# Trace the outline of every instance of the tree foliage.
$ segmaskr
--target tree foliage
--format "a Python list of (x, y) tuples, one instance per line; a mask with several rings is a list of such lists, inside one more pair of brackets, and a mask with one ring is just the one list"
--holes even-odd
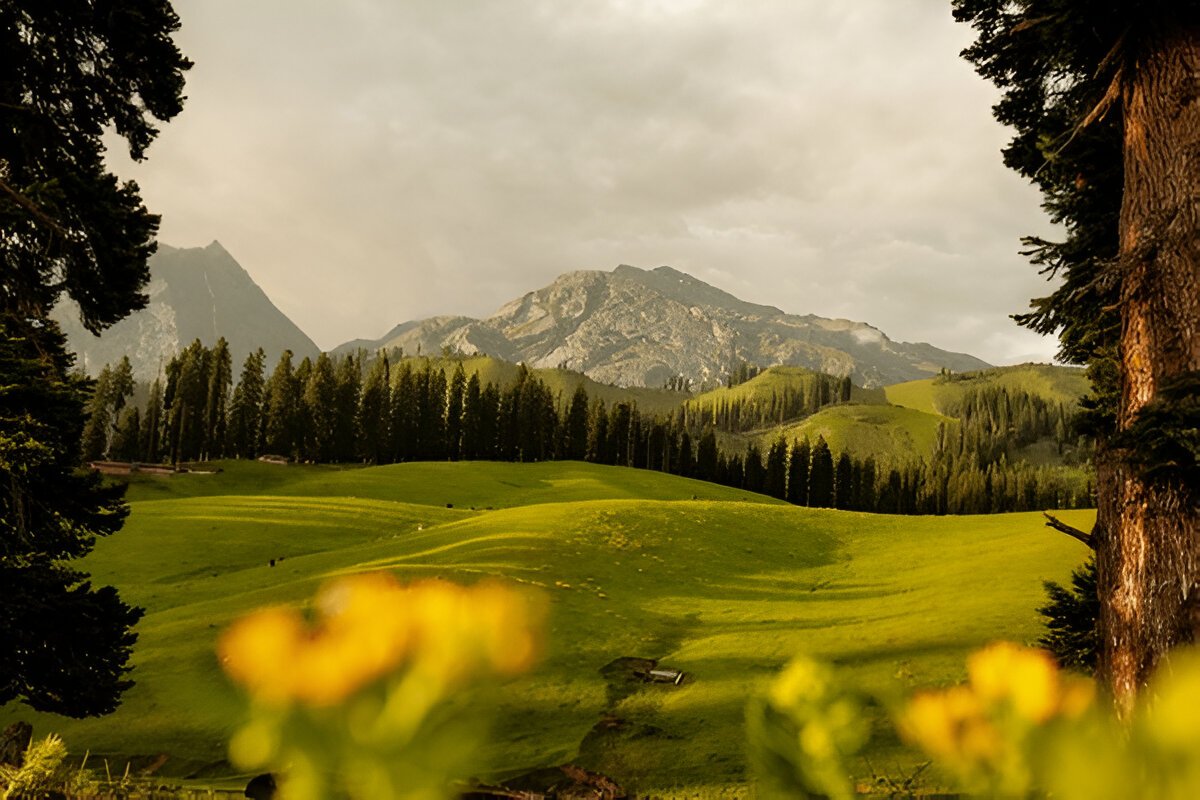
[[(105, 168), (103, 134), (111, 129), (126, 140), (131, 157), (140, 160), (157, 132), (153, 120), (168, 120), (182, 109), (183, 72), (190, 66), (171, 40), (180, 23), (167, 0), (2, 0), (0, 8), (0, 304), (0, 541), (0, 703), (19, 698), (37, 709), (78, 716), (111, 712), (127, 685), (125, 665), (135, 636), (129, 629), (140, 613), (121, 602), (113, 588), (92, 589), (84, 574), (67, 566), (90, 550), (95, 537), (117, 531), (126, 513), (119, 490), (104, 486), (97, 475), (78, 472), (81, 431), (91, 383), (70, 376), (71, 360), (60, 332), (46, 315), (64, 294), (76, 303), (84, 326), (95, 333), (142, 306), (158, 218), (145, 209), (133, 182), (121, 183)], [(104, 423), (92, 432), (93, 448), (107, 451), (121, 408), (109, 406), (112, 397), (125, 398), (121, 385), (111, 376)]]

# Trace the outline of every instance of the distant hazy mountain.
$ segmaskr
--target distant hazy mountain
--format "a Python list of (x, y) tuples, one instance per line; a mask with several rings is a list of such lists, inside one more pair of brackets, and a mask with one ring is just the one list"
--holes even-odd
[(944, 367), (957, 371), (977, 370), (990, 365), (970, 355), (944, 351), (928, 344), (895, 342), (867, 323), (789, 314), (773, 307), (749, 303), (667, 266), (648, 271), (623, 265), (611, 272), (581, 271), (564, 274), (548, 286), (512, 301), (484, 321), (463, 317), (439, 317), (403, 323), (378, 340), (355, 340), (337, 349), (402, 347), (406, 353), (436, 353), (447, 347), (468, 353), (482, 352), (539, 367), (563, 366), (583, 372), (596, 381), (626, 386), (661, 386), (670, 376), (681, 375), (697, 382), (721, 380), (739, 360), (763, 366), (796, 365), (840, 375), (848, 374), (860, 385), (871, 387), (931, 376)]
[(54, 312), (79, 359), (79, 364), (92, 374), (128, 354), (137, 378), (152, 379), (171, 357), (198, 337), (208, 347), (223, 335), (230, 344), (235, 380), (247, 354), (261, 345), (267, 353), (267, 372), (284, 349), (291, 349), (298, 358), (318, 355), (318, 347), (288, 318), (270, 300), (249, 275), (217, 241), (203, 248), (179, 249), (160, 244), (157, 253), (150, 259), (151, 279), (146, 289), (150, 299), (148, 307), (126, 318), (97, 337), (86, 331), (79, 322), (76, 306), (63, 302)]

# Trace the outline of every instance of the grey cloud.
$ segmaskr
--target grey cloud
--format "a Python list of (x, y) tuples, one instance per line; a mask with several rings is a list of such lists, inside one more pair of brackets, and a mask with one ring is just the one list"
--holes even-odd
[(989, 118), (993, 92), (956, 55), (970, 35), (950, 22), (948, 4), (906, 0), (721, 3), (700, 0), (455, 2), (178, 0), (184, 49), (195, 61), (184, 115), (167, 127), (144, 166), (113, 162), (140, 181), (149, 204), (164, 215), (162, 240), (186, 247), (219, 238), (288, 314), (325, 348), (357, 336), (376, 336), (401, 320), (438, 313), (487, 314), (509, 299), (572, 269), (671, 264), (746, 298), (792, 311), (863, 319), (899, 339), (920, 340), (1001, 362), (1034, 353), (1049, 357), (1054, 343), (1029, 337), (1006, 319), (1047, 288), (1017, 253), (1019, 235), (1048, 230), (1033, 191), (999, 164), (1005, 133)]

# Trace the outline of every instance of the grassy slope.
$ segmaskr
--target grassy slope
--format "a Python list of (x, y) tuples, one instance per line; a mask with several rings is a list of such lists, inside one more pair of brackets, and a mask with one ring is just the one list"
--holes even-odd
[[(6, 708), (0, 721), (33, 716), (40, 731), (60, 730), (74, 750), (127, 755), (165, 752), (174, 756), (164, 770), (180, 774), (223, 758), (224, 742), (237, 715), (237, 702), (217, 673), (211, 649), (218, 630), (236, 615), (265, 602), (302, 601), (324, 577), (350, 568), (389, 567), (410, 578), (434, 574), (470, 582), (484, 575), (501, 575), (544, 587), (551, 600), (550, 652), (538, 672), (507, 687), (494, 759), (501, 769), (574, 761), (612, 774), (648, 794), (744, 793), (741, 727), (745, 698), (797, 651), (834, 659), (859, 680), (877, 687), (928, 685), (957, 679), (965, 652), (993, 638), (1035, 639), (1042, 579), (1062, 580), (1085, 553), (1068, 538), (1047, 534), (1036, 514), (953, 518), (903, 518), (795, 508), (733, 490), (641, 471), (572, 464), (422, 464), (347, 471), (239, 464), (219, 475), (173, 477), (162, 486), (142, 481), (131, 492), (135, 508), (125, 532), (101, 542), (87, 564), (98, 581), (118, 584), (126, 598), (148, 608), (135, 658), (137, 684), (114, 718), (74, 722)], [(618, 655), (656, 657), (695, 676), (683, 687), (644, 686), (628, 694), (610, 692), (598, 670)], [(628, 721), (623, 732), (588, 735), (604, 712)], [(878, 763), (909, 760), (884, 740), (870, 752)], [(1086, 528), (1088, 513), (1064, 512), (1067, 522)]]
[[(786, 390), (802, 396), (815, 373), (805, 368), (790, 366), (776, 366), (765, 370), (753, 378), (732, 388), (718, 388), (696, 396), (686, 403), (690, 414), (702, 414), (724, 403), (733, 404), (758, 400), (768, 404), (773, 394), (781, 397)], [(851, 392), (851, 401), (855, 403), (885, 403), (883, 389), (869, 389), (853, 386)]]
[(999, 386), (1027, 391), (1044, 397), (1056, 403), (1074, 404), (1090, 388), (1083, 369), (1049, 365), (1025, 364), (1011, 367), (1003, 367), (955, 376), (953, 380), (934, 378), (912, 381), (885, 387), (887, 402), (928, 413), (939, 414), (944, 412), (969, 389), (987, 386)]
[(814, 443), (818, 436), (824, 436), (834, 454), (848, 452), (859, 458), (872, 456), (878, 461), (894, 462), (920, 458), (933, 452), (938, 423), (955, 424), (944, 417), (897, 406), (852, 404), (828, 407), (796, 424), (774, 428), (756, 435), (755, 440), (765, 449), (782, 434), (788, 442), (805, 437)]

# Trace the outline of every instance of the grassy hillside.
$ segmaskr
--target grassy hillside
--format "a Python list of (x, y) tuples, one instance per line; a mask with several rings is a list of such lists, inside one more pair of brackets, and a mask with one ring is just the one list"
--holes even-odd
[[(409, 464), (352, 470), (235, 464), (219, 474), (140, 480), (132, 487), (133, 512), (124, 532), (100, 542), (86, 564), (98, 581), (117, 584), (126, 598), (147, 608), (134, 658), (136, 686), (114, 717), (73, 722), (7, 707), (0, 722), (32, 717), (39, 731), (59, 730), (73, 749), (116, 758), (167, 753), (164, 774), (227, 774), (223, 745), (237, 718), (237, 701), (218, 673), (213, 654), (214, 637), (233, 617), (263, 603), (304, 601), (324, 577), (348, 570), (388, 568), (409, 579), (434, 575), (467, 582), (496, 574), (545, 591), (551, 605), (549, 652), (538, 671), (507, 686), (492, 760), (499, 774), (570, 761), (611, 774), (640, 793), (662, 796), (744, 796), (742, 728), (744, 701), (798, 651), (832, 659), (865, 684), (883, 689), (933, 685), (960, 678), (964, 654), (993, 638), (1036, 639), (1042, 579), (1062, 580), (1086, 555), (1076, 542), (1045, 530), (1037, 514), (947, 518), (890, 517), (794, 508), (754, 495), (655, 473), (576, 464)], [(621, 655), (657, 658), (692, 675), (684, 686), (608, 685), (600, 669)], [(889, 769), (912, 760), (893, 740), (874, 743), (869, 758)], [(1086, 529), (1089, 513), (1065, 512), (1067, 522)], [(614, 728), (597, 725), (603, 717), (620, 721)]]
[(1058, 403), (1075, 404), (1089, 389), (1089, 383), (1082, 368), (1037, 364), (1025, 364), (973, 372), (906, 382), (885, 387), (887, 402), (931, 414), (945, 414), (953, 408), (954, 402), (969, 390), (989, 386), (1020, 389)]
[[(804, 368), (791, 366), (775, 366), (767, 369), (750, 379), (731, 388), (723, 387), (699, 394), (687, 402), (688, 415), (711, 415), (713, 409), (725, 405), (730, 406), (744, 403), (770, 404), (773, 398), (782, 398), (785, 393), (791, 393), (803, 397), (817, 373)], [(854, 385), (851, 390), (851, 403), (886, 403), (884, 391), (880, 389), (864, 389)]]
[(873, 457), (878, 461), (896, 463), (928, 457), (933, 453), (937, 428), (940, 423), (956, 424), (947, 418), (893, 405), (861, 405), (854, 404), (828, 407), (796, 424), (766, 431), (756, 436), (755, 440), (764, 451), (781, 433), (787, 442), (807, 438), (814, 443), (819, 435), (824, 437), (834, 453), (848, 452), (859, 458)]

